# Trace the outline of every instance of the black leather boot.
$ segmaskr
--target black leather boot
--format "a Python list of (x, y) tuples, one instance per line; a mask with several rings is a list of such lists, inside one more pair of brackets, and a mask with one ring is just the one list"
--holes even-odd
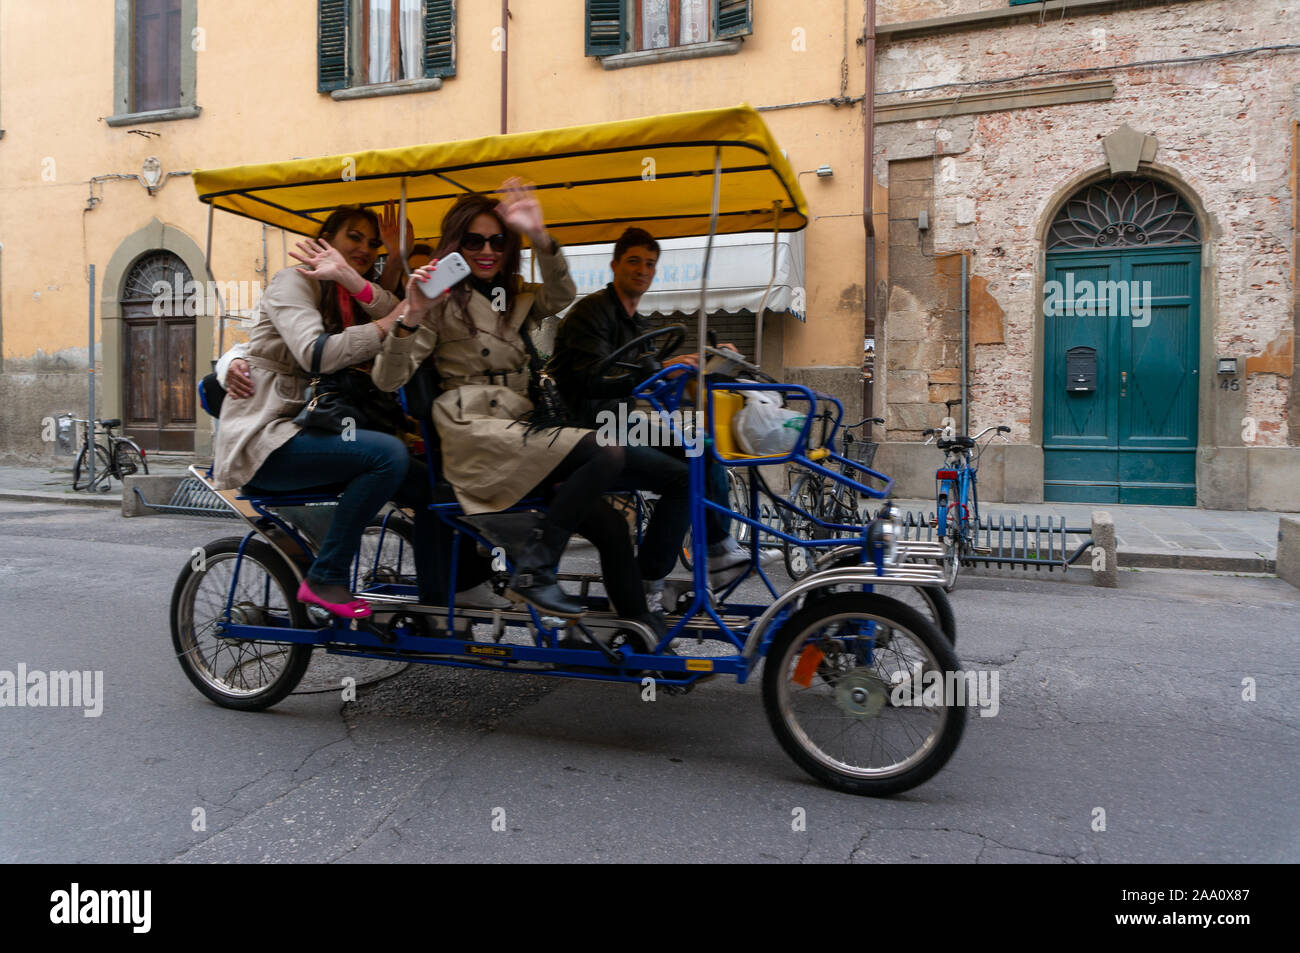
[(473, 526), (493, 543), (503, 548), (514, 563), (514, 570), (505, 595), (527, 602), (544, 614), (570, 618), (581, 616), (585, 611), (583, 604), (562, 589), (556, 580), (556, 569), (571, 532), (556, 525), (545, 515), (530, 511), (513, 513), (491, 514), (463, 517), (464, 521)]

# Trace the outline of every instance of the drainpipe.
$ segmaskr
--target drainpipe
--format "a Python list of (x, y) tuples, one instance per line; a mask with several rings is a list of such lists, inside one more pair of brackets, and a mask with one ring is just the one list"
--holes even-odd
[(963, 251), (961, 258), (961, 332), (960, 393), (962, 410), (961, 415), (962, 421), (961, 434), (969, 435), (969, 413), (967, 388), (968, 378), (967, 364), (969, 312), (968, 307), (968, 255)]
[[(874, 63), (876, 44), (876, 13), (875, 0), (865, 0), (865, 26), (864, 35), (865, 57), (865, 88), (863, 100), (864, 134), (864, 167), (863, 171), (864, 209), (863, 215), (866, 239), (864, 293), (865, 311), (864, 326), (872, 329), (873, 338), (880, 341), (882, 329), (877, 325), (876, 304), (876, 287), (875, 237), (873, 200), (874, 130)], [(873, 407), (863, 407), (864, 416), (872, 416)], [(868, 425), (867, 437), (871, 438), (874, 425)], [(873, 371), (872, 395), (877, 371)], [(862, 359), (860, 355), (858, 362), (860, 368)], [(875, 353), (880, 354), (881, 350), (877, 348)]]
[(508, 23), (509, 17), (508, 0), (502, 0), (501, 7), (501, 19), (502, 39), (501, 62), (500, 97), (500, 134), (506, 134), (507, 128), (508, 32)]
[(87, 425), (89, 435), (87, 460), (88, 468), (88, 488), (95, 486), (95, 331), (95, 264), (88, 264), (88, 384), (89, 388), (88, 411), (89, 421)]

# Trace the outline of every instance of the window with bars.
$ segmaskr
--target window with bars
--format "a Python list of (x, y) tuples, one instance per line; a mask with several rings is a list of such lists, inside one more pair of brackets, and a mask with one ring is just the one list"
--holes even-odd
[(456, 73), (455, 42), (456, 0), (318, 0), (318, 91), (325, 92), (423, 78), (448, 78)]
[(598, 57), (628, 52), (661, 50), (752, 34), (752, 0), (586, 0), (586, 55)]

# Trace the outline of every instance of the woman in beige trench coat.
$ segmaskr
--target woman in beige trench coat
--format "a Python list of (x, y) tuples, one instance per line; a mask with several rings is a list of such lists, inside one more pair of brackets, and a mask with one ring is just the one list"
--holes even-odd
[[(434, 403), (433, 419), (441, 441), (444, 474), (471, 521), (493, 542), (504, 547), (516, 565), (508, 593), (549, 614), (572, 617), (582, 614), (583, 605), (559, 588), (554, 572), (569, 536), (576, 531), (597, 545), (609, 598), (621, 616), (647, 622), (661, 632), (659, 618), (649, 616), (625, 521), (602, 497), (623, 470), (623, 447), (598, 445), (593, 430), (565, 427), (529, 432), (521, 418), (530, 413), (528, 355), (520, 331), (570, 304), (576, 292), (562, 252), (545, 229), (541, 208), (530, 188), (513, 178), (503, 185), (501, 203), (481, 194), (463, 195), (444, 217), (438, 259), (458, 250), (470, 266), (471, 276), (431, 303), (418, 328), (398, 323), (378, 355), (371, 375), (379, 388), (392, 391), (406, 382), (429, 354), (433, 356), (444, 390)], [(528, 236), (543, 278), (542, 284), (525, 284), (519, 276), (520, 234)], [(548, 511), (491, 515), (534, 493), (550, 497)]]

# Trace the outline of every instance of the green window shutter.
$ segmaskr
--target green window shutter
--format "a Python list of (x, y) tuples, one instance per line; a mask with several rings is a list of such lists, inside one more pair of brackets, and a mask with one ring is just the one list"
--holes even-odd
[(598, 57), (625, 52), (624, 0), (586, 0), (586, 30), (585, 55)]
[(349, 83), (348, 44), (347, 39), (350, 1), (346, 0), (318, 0), (318, 92), (324, 92), (347, 87)]
[(424, 22), (424, 61), (423, 76), (428, 77), (453, 77), (456, 73), (456, 17), (455, 0), (426, 0)]
[(714, 0), (714, 39), (723, 39), (752, 34), (752, 0)]
[(1018, 5), (1032, 3), (1036, 3), (1043, 2), (1043, 0), (1010, 0), (1010, 5)]

